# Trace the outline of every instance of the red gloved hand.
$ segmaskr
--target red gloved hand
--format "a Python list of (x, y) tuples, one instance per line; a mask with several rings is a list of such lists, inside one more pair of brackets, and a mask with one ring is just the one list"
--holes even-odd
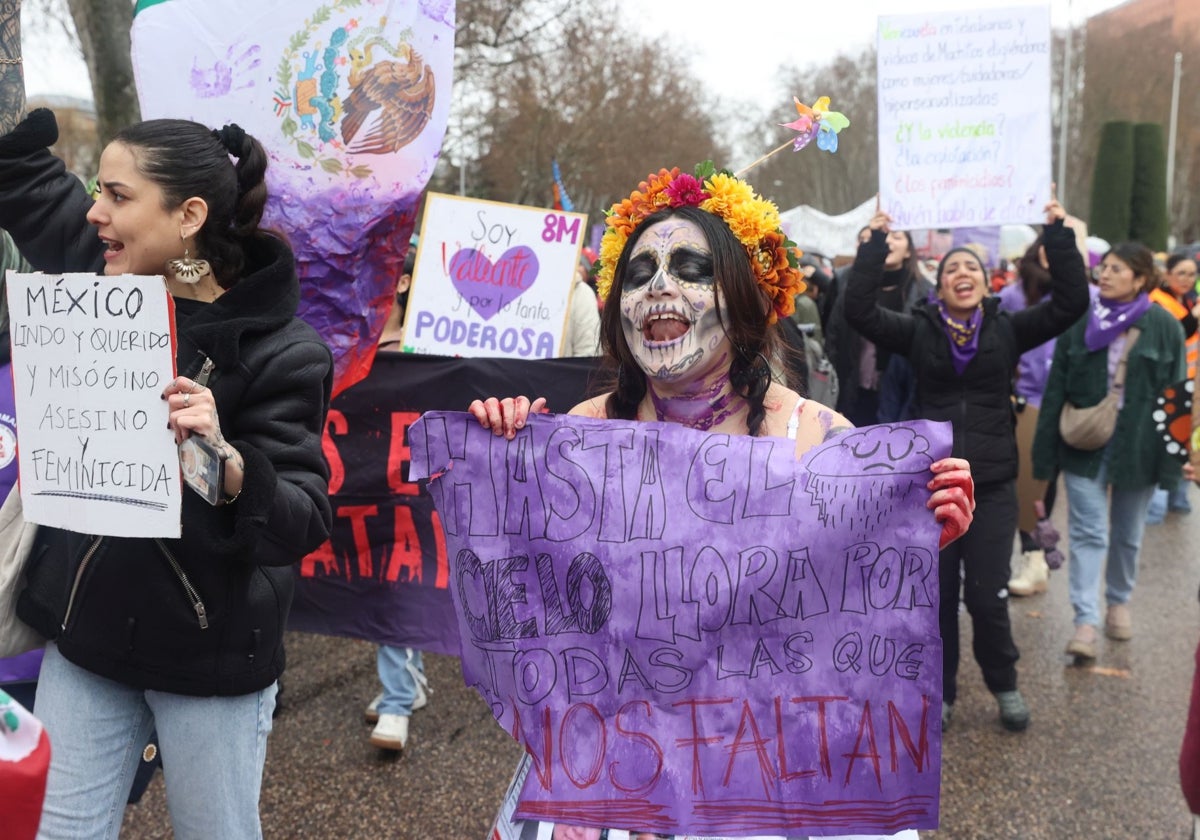
[(975, 507), (974, 484), (969, 463), (965, 459), (947, 458), (934, 463), (931, 467), (934, 476), (926, 486), (933, 492), (926, 506), (934, 511), (935, 518), (942, 526), (938, 549), (943, 549), (966, 532), (972, 522)]

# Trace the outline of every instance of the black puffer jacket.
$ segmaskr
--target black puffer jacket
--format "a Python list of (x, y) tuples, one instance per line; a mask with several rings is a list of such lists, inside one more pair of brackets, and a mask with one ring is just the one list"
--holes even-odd
[(936, 304), (928, 303), (916, 307), (911, 315), (892, 312), (876, 305), (877, 289), (887, 251), (885, 234), (877, 230), (859, 250), (846, 291), (846, 316), (851, 325), (879, 346), (908, 358), (917, 378), (916, 417), (953, 423), (954, 456), (969, 459), (977, 485), (1014, 479), (1018, 464), (1012, 396), (1013, 379), (1020, 354), (1060, 335), (1084, 314), (1088, 305), (1087, 278), (1073, 232), (1060, 222), (1045, 228), (1044, 240), (1052, 278), (1052, 298), (1016, 313), (999, 311), (997, 298), (985, 298), (977, 352), (961, 376), (954, 370), (950, 348)]
[[(177, 365), (181, 374), (194, 377), (207, 357), (215, 363), (210, 380), (223, 434), (245, 459), (245, 485), (236, 503), (214, 507), (184, 488), (181, 539), (174, 540), (103, 538), (44, 528), (42, 546), (19, 605), (21, 617), (57, 641), (65, 658), (93, 672), (131, 686), (192, 695), (237, 695), (259, 690), (274, 681), (285, 667), (282, 640), (292, 593), (293, 564), (329, 537), (331, 517), (321, 437), (331, 392), (331, 353), (315, 331), (295, 317), (300, 294), (291, 252), (283, 242), (266, 236), (250, 251), (245, 275), (227, 292), (179, 324)], [(96, 270), (103, 264), (102, 245), (83, 217), (90, 203), (81, 186), (45, 149), (57, 134), (52, 115), (41, 110), (0, 141), (0, 221), (36, 268), (50, 272)]]
[[(845, 310), (849, 279), (853, 266), (846, 266), (839, 270), (834, 284), (836, 296), (829, 306), (829, 315), (825, 330), (826, 351), (838, 375), (839, 392), (837, 410), (848, 415), (857, 403), (861, 375), (860, 364), (864, 335), (849, 323)], [(900, 271), (890, 273), (900, 279), (902, 301), (900, 311), (907, 313), (926, 301), (934, 285), (921, 276)], [(882, 376), (887, 367), (887, 359), (876, 358)]]

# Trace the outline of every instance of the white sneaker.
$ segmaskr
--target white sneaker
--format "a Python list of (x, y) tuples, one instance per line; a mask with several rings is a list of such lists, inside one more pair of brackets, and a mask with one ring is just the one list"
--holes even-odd
[(1007, 587), (1010, 594), (1016, 596), (1027, 596), (1047, 591), (1048, 586), (1049, 568), (1046, 561), (1044, 550), (1034, 550), (1022, 553), (1018, 570), (1008, 582)]
[(372, 700), (366, 708), (364, 714), (366, 722), (374, 724), (378, 722), (379, 718), (378, 705), (383, 699), (383, 693), (381, 692)]
[(381, 714), (370, 736), (369, 740), (372, 745), (382, 749), (397, 751), (403, 750), (407, 742), (409, 722), (409, 717), (405, 715)]
[[(419, 679), (416, 684), (416, 696), (410, 709), (414, 712), (425, 707), (428, 703), (428, 694), (431, 690), (427, 690)], [(366, 708), (364, 714), (366, 721), (373, 724), (377, 722), (380, 718), (378, 707), (384, 696), (382, 692), (374, 698)]]

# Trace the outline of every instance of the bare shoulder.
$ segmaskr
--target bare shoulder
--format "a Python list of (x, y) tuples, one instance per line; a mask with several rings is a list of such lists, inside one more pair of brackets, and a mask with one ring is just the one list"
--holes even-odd
[(812, 448), (854, 428), (853, 424), (837, 411), (816, 401), (806, 400), (801, 410), (796, 437), (796, 453), (798, 457)]
[(782, 437), (788, 437), (788, 426), (795, 408), (801, 400), (800, 395), (793, 390), (777, 383), (772, 383), (763, 399), (765, 413), (764, 426), (764, 433), (769, 436)]
[(764, 399), (768, 429), (766, 433), (781, 436), (787, 436), (788, 428), (798, 407), (800, 408), (799, 430), (802, 434), (809, 427), (821, 429), (826, 425), (832, 430), (844, 430), (853, 426), (846, 418), (832, 408), (810, 399), (802, 399), (796, 391), (776, 383), (770, 387)]
[(599, 418), (603, 419), (607, 417), (605, 406), (610, 395), (606, 393), (586, 400), (573, 407), (568, 413), (572, 415)]

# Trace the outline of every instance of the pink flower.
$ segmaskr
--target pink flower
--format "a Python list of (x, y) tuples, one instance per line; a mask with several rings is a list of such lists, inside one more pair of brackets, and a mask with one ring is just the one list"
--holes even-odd
[(697, 206), (710, 197), (708, 193), (704, 190), (702, 182), (690, 174), (681, 173), (667, 186), (665, 191), (669, 198), (671, 207), (690, 206)]

